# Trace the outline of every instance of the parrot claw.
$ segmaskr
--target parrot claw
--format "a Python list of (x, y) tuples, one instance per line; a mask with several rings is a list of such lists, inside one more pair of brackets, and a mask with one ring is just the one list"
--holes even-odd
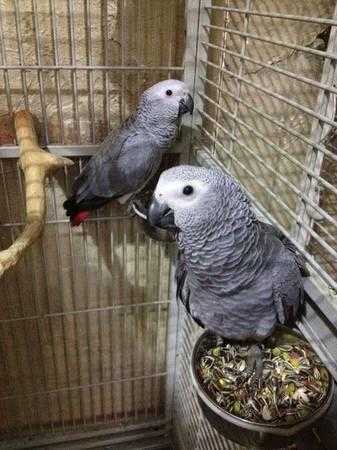
[(221, 336), (217, 336), (216, 339), (216, 345), (219, 346), (223, 346), (225, 345), (225, 341), (223, 337)]
[(259, 385), (262, 376), (263, 370), (263, 355), (262, 350), (260, 346), (256, 344), (253, 344), (248, 351), (247, 360), (247, 367), (245, 371), (246, 379), (251, 378), (250, 383), (252, 389), (256, 389)]
[(142, 205), (140, 201), (136, 201), (136, 200), (131, 202), (131, 207), (135, 214), (140, 217), (144, 220), (147, 220), (147, 212), (146, 208)]

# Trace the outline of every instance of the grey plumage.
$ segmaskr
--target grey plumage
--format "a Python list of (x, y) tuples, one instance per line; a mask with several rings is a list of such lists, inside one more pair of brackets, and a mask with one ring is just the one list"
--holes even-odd
[(71, 198), (65, 202), (64, 206), (67, 211), (67, 215), (74, 216), (80, 211), (95, 209), (111, 199), (120, 199), (122, 203), (126, 198), (131, 197), (142, 189), (156, 172), (160, 166), (162, 154), (171, 146), (176, 138), (182, 114), (193, 110), (193, 102), (184, 83), (177, 80), (167, 80), (156, 84), (143, 93), (136, 111), (121, 127), (117, 132), (109, 134), (101, 145), (100, 149), (89, 161), (82, 172), (76, 179), (73, 185)]
[(190, 313), (200, 324), (226, 338), (238, 340), (251, 340), (260, 341), (271, 335), (277, 323), (288, 324), (295, 320), (303, 297), (302, 279), (300, 275), (307, 275), (304, 260), (293, 244), (274, 227), (258, 221), (244, 192), (236, 181), (217, 170), (188, 166), (178, 166), (164, 172), (160, 177), (149, 212), (150, 222), (159, 224), (161, 215), (167, 216), (173, 210), (175, 226), (179, 229), (178, 244), (180, 250), (177, 271), (177, 293), (183, 300)]

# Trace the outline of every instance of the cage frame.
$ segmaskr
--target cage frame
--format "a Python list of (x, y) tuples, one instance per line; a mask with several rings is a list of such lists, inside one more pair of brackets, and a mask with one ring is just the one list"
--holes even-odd
[[(174, 72), (183, 72), (186, 83), (191, 87), (197, 111), (192, 118), (185, 121), (187, 126), (182, 127), (180, 141), (173, 151), (181, 156), (181, 162), (195, 161), (203, 166), (216, 167), (228, 172), (227, 168), (216, 160), (210, 151), (199, 145), (202, 115), (198, 110), (204, 111), (202, 97), (206, 95), (204, 90), (206, 74), (206, 66), (202, 61), (207, 61), (207, 50), (204, 44), (207, 40), (207, 27), (211, 27), (208, 10), (218, 8), (212, 5), (211, 0), (187, 0), (185, 9), (186, 21), (186, 44), (184, 62), (183, 66), (161, 66), (157, 67), (131, 66), (97, 66), (93, 65), (81, 66), (72, 65), (66, 66), (46, 66), (39, 64), (32, 66), (28, 65), (14, 66), (0, 65), (0, 71), (4, 72), (7, 94), (6, 74), (8, 70), (18, 70), (24, 74), (26, 70), (36, 70), (40, 74), (44, 69), (69, 70), (72, 74), (79, 70), (87, 70), (90, 74), (91, 70), (108, 71), (112, 70), (125, 71), (144, 71), (148, 70)], [(337, 306), (330, 302), (326, 293), (314, 279), (307, 279), (304, 284), (307, 303), (307, 310), (302, 322), (298, 325), (306, 338), (310, 341), (337, 381), (337, 331), (332, 325), (337, 322)], [(136, 427), (125, 428), (124, 431), (136, 431), (139, 427), (145, 435), (154, 427), (158, 427), (160, 436), (171, 432), (174, 409), (175, 384), (177, 373), (177, 353), (184, 340), (193, 327), (174, 300), (175, 285), (173, 264), (170, 280), (170, 313), (168, 327), (167, 380), (166, 391), (167, 401), (164, 421), (153, 421)], [(98, 148), (98, 144), (60, 145), (50, 145), (46, 146), (51, 153), (68, 157), (90, 157)], [(306, 20), (313, 23), (323, 23), (333, 26), (334, 34), (333, 46), (337, 45), (337, 3), (336, 1), (335, 19), (316, 19), (308, 17), (267, 13), (267, 17), (283, 18), (289, 20)], [(328, 80), (336, 76), (336, 65), (332, 67), (325, 68), (326, 80), (317, 84), (332, 94), (337, 94), (337, 88)], [(293, 238), (262, 206), (252, 199), (257, 214), (266, 220), (277, 225), (288, 237)], [(14, 145), (0, 146), (0, 159), (18, 158), (18, 148)], [(310, 53), (328, 57), (325, 61), (336, 62), (337, 56), (333, 51), (321, 52), (313, 49)], [(320, 137), (324, 132), (323, 127), (309, 141), (313, 146), (313, 151), (320, 148)], [(302, 245), (306, 240), (300, 223), (297, 237), (293, 242), (302, 251)], [(310, 218), (305, 209), (301, 208), (299, 222), (304, 222), (311, 228)], [(304, 195), (308, 198), (313, 198), (315, 183), (306, 184)], [(246, 0), (247, 8), (239, 11), (247, 16), (264, 14), (249, 9), (250, 0)], [(108, 428), (92, 434), (89, 438), (114, 433), (115, 428)], [(319, 177), (322, 160), (318, 160), (309, 169)], [(48, 445), (67, 440), (72, 434), (64, 436), (49, 439)], [(11, 448), (29, 448), (27, 442), (22, 444), (11, 441)], [(37, 445), (44, 445), (47, 441), (41, 438), (30, 442), (31, 448)], [(337, 126), (333, 119), (323, 120), (326, 127)], [(312, 117), (316, 120), (321, 120), (322, 112), (318, 111)], [(84, 431), (76, 436), (82, 439), (89, 437)], [(0, 443), (0, 449), (8, 448), (8, 443)], [(243, 52), (239, 56), (242, 61), (248, 58)], [(243, 31), (244, 39), (251, 38), (250, 34)], [(46, 223), (59, 223), (67, 221), (60, 219)], [(221, 445), (221, 439), (214, 437), (216, 445)], [(200, 430), (201, 439), (205, 439), (205, 430)], [(111, 437), (111, 444), (119, 442)], [(236, 9), (228, 7), (227, 11), (233, 11)], [(239, 85), (244, 81), (238, 77)], [(2, 30), (0, 22), (0, 39)], [(311, 254), (306, 255), (310, 260)], [(105, 220), (103, 218), (91, 220)], [(236, 97), (241, 97), (239, 92)], [(196, 409), (195, 414), (200, 414)]]
[[(304, 280), (304, 287), (306, 294), (307, 310), (299, 326), (300, 330), (311, 343), (331, 372), (337, 382), (337, 328), (333, 324), (337, 324), (337, 307), (328, 300), (327, 291), (317, 284), (317, 281), (311, 277)], [(333, 34), (329, 49), (334, 48), (337, 44), (337, 1), (335, 4), (334, 19), (318, 19), (292, 15), (265, 13), (260, 13), (249, 9), (251, 0), (246, 0), (246, 9), (212, 6), (211, 0), (195, 0), (189, 2), (195, 10), (198, 10), (198, 19), (187, 23), (187, 47), (192, 48), (193, 42), (197, 42), (197, 45), (194, 70), (185, 70), (185, 79), (189, 85), (193, 86), (194, 96), (205, 96), (204, 85), (199, 79), (205, 79), (205, 67), (202, 61), (208, 57), (204, 44), (207, 34), (204, 30), (211, 27), (208, 11), (216, 9), (231, 11), (235, 11), (247, 16), (254, 15), (264, 15), (271, 17), (284, 18), (288, 20), (300, 20), (319, 23), (325, 23), (332, 26)], [(196, 112), (193, 117), (192, 125), (191, 152), (190, 157), (195, 159), (198, 164), (210, 167), (215, 167), (230, 174), (225, 166), (215, 159), (211, 152), (200, 144), (200, 125), (202, 117), (200, 110), (200, 101), (196, 101)], [(303, 244), (307, 238), (303, 234), (302, 223), (311, 219), (305, 210), (301, 208), (298, 224), (298, 231), (295, 239), (276, 221), (261, 204), (246, 191), (258, 216), (275, 225), (292, 241), (299, 250), (303, 253)], [(323, 96), (326, 80), (330, 79), (329, 87), (334, 91), (333, 81), (336, 75), (335, 68), (331, 68), (326, 63), (321, 74), (325, 82), (319, 82), (321, 88), (320, 92)], [(305, 193), (309, 198), (315, 188), (312, 184), (306, 187)], [(320, 171), (322, 160), (318, 159), (311, 171)], [(324, 62), (336, 60), (336, 55), (329, 51), (329, 56)], [(323, 125), (330, 126), (332, 121), (327, 120)], [(337, 281), (329, 278), (330, 282), (337, 286)], [(306, 258), (310, 260), (312, 256), (305, 252)], [(315, 270), (322, 272), (316, 265)], [(245, 31), (239, 33), (245, 36)], [(194, 27), (196, 22), (199, 28)], [(250, 37), (248, 32), (245, 37)], [(326, 52), (321, 52), (326, 56)], [(240, 80), (240, 75), (236, 78)]]

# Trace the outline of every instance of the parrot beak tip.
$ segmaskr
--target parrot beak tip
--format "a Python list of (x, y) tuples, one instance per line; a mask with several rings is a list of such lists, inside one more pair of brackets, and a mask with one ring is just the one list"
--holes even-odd
[(182, 98), (179, 103), (179, 116), (180, 116), (188, 112), (192, 115), (193, 114), (194, 106), (194, 102), (192, 97), (189, 93), (187, 96), (187, 98)]
[(174, 215), (172, 210), (164, 203), (160, 203), (154, 198), (153, 198), (149, 207), (147, 215), (147, 219), (150, 225), (154, 227), (158, 227), (166, 229), (174, 227)]

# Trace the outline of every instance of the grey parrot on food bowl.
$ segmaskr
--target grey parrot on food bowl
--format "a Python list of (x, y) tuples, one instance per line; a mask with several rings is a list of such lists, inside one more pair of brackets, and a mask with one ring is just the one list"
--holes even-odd
[(301, 310), (303, 295), (302, 276), (308, 276), (304, 259), (291, 242), (273, 226), (258, 220), (254, 214), (249, 201), (240, 185), (231, 177), (218, 170), (189, 166), (177, 166), (162, 173), (157, 184), (148, 213), (148, 219), (151, 226), (175, 229), (179, 252), (179, 261), (176, 274), (177, 284), (177, 295), (183, 302), (188, 312), (198, 324), (227, 339), (252, 343), (248, 361), (249, 370), (259, 377), (262, 372), (262, 354), (259, 344), (272, 335), (278, 323), (289, 325), (293, 325)]

